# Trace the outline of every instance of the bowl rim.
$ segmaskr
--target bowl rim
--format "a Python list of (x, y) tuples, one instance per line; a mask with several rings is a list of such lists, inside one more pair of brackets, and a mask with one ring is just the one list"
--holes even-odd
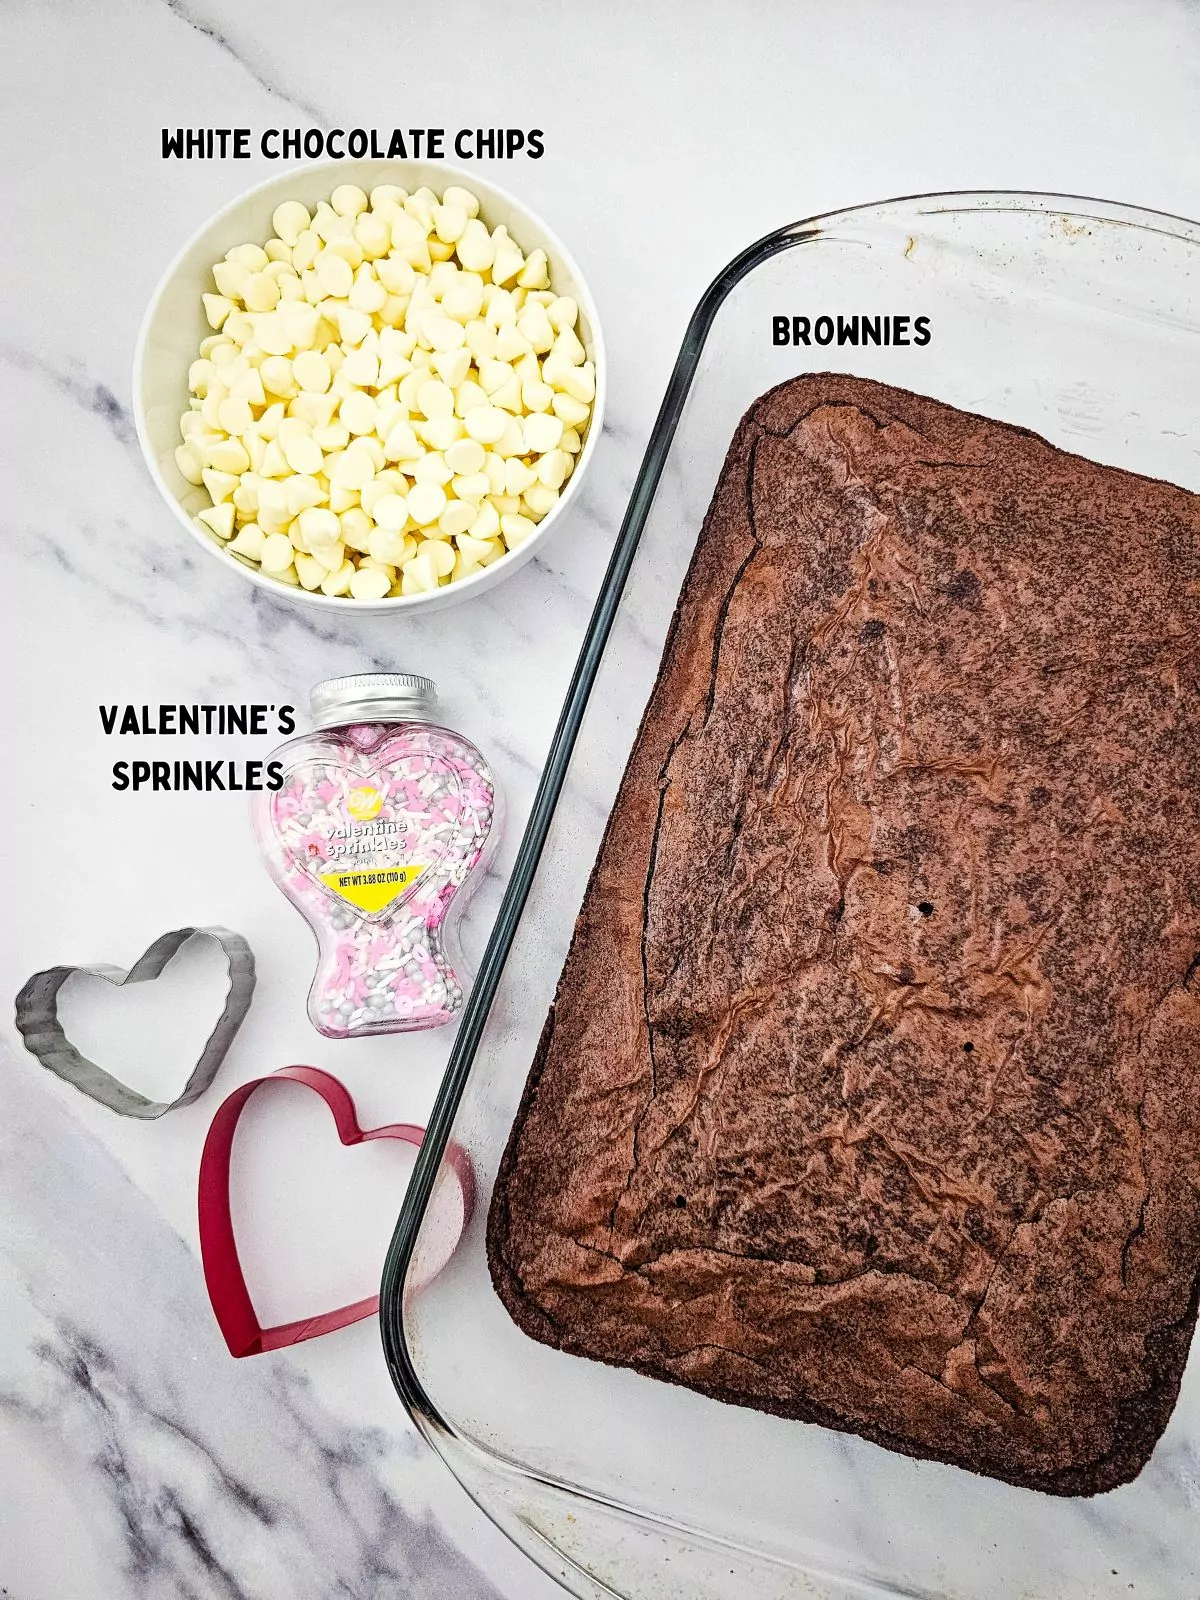
[[(237, 194), (209, 215), (179, 246), (157, 279), (141, 319), (133, 353), (132, 388), (133, 419), (142, 457), (155, 486), (177, 520), (204, 550), (227, 570), (231, 567), (250, 583), (280, 598), (346, 614), (378, 614), (436, 608), (461, 602), (490, 590), (523, 567), (558, 522), (584, 476), (602, 432), (606, 397), (607, 362), (602, 329), (591, 288), (575, 257), (541, 215), (513, 193), (484, 174), (469, 173), (447, 162), (383, 158), (377, 162), (360, 159), (300, 162), (275, 173)], [(350, 173), (365, 167), (434, 170), (444, 175), (443, 186), (482, 187), (540, 230), (562, 264), (575, 277), (577, 301), (588, 322), (594, 350), (595, 394), (581, 453), (560, 498), (517, 550), (508, 552), (459, 582), (426, 593), (364, 601), (342, 596), (331, 596), (283, 583), (242, 561), (224, 559), (228, 552), (203, 534), (167, 484), (154, 453), (147, 426), (142, 375), (151, 328), (165, 294), (178, 275), (184, 261), (205, 234), (250, 201), (299, 175), (345, 173), (347, 184), (354, 181)]]

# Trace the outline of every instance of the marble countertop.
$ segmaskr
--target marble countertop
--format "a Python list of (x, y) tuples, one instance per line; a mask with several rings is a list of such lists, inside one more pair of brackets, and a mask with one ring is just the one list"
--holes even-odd
[[(10, 996), (31, 972), (60, 961), (129, 963), (162, 930), (219, 921), (246, 934), (260, 960), (255, 1004), (212, 1093), (156, 1125), (122, 1121), (41, 1072), (6, 1024), (0, 1174), (0, 1595), (23, 1600), (548, 1599), (561, 1592), (490, 1524), (418, 1438), (393, 1393), (372, 1321), (282, 1354), (232, 1362), (215, 1327), (200, 1277), (195, 1224), (195, 1165), (219, 1091), (292, 1060), (332, 1069), (354, 1092), (364, 1124), (425, 1117), (449, 1049), (447, 1034), (339, 1045), (318, 1038), (303, 1015), (312, 954), (307, 930), (260, 870), (239, 795), (115, 794), (112, 760), (141, 753), (102, 736), (98, 703), (303, 702), (317, 678), (378, 667), (437, 676), (449, 720), (490, 754), (508, 795), (509, 831), (472, 918), (468, 944), (478, 953), (512, 858), (584, 626), (688, 314), (709, 279), (751, 239), (795, 217), (900, 193), (997, 186), (1089, 194), (1200, 216), (1200, 8), (1186, 0), (1006, 6), (757, 0), (738, 17), (706, 0), (614, 9), (603, 20), (545, 0), (500, 8), (472, 0), (416, 11), (357, 0), (330, 9), (311, 0), (64, 0), (9, 10), (5, 61), (7, 107), (3, 472), (7, 900), (2, 962)], [(541, 126), (546, 155), (487, 168), (548, 218), (582, 262), (601, 309), (610, 356), (608, 422), (584, 493), (543, 556), (483, 598), (425, 621), (316, 615), (253, 589), (188, 547), (144, 470), (130, 414), (130, 368), (138, 322), (162, 266), (207, 214), (276, 168), (264, 160), (163, 162), (159, 129), (177, 126)], [(339, 1161), (312, 1106), (248, 1114), (234, 1205), (256, 1218), (246, 1260), (265, 1317), (301, 1315), (295, 1284), (327, 1302), (371, 1292), (408, 1165), (394, 1148)], [(145, 1089), (177, 1083), (198, 1025), (179, 985), (98, 1016), (79, 998), (78, 1027), (106, 1030)], [(271, 743), (247, 741), (205, 754), (265, 756)]]

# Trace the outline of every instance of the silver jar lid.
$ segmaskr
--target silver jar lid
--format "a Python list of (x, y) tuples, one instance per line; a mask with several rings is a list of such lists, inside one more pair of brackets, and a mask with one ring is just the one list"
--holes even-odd
[(437, 703), (436, 685), (432, 680), (418, 675), (398, 673), (370, 673), (345, 676), (323, 681), (314, 686), (310, 694), (310, 707), (315, 728), (345, 726), (357, 723), (382, 723), (412, 720), (426, 720), (434, 714)]

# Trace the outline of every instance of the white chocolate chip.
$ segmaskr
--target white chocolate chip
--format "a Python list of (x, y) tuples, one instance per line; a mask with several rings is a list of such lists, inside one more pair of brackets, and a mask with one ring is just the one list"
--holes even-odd
[(341, 533), (339, 517), (327, 507), (313, 506), (300, 511), (296, 519), (304, 541), (310, 550), (315, 550), (319, 546), (334, 543), (340, 539)]
[(355, 223), (354, 235), (366, 259), (375, 260), (386, 256), (391, 244), (391, 234), (390, 221), (379, 215), (373, 213), (358, 216)]
[(253, 407), (262, 408), (266, 403), (266, 395), (259, 369), (250, 366), (247, 371), (238, 372), (230, 385), (230, 397), (244, 399)]
[(342, 488), (360, 490), (374, 477), (375, 468), (370, 456), (357, 443), (352, 445), (335, 461), (329, 474), (331, 483), (335, 483)]
[(505, 542), (509, 549), (515, 548), (526, 540), (535, 530), (535, 523), (525, 516), (518, 514), (501, 515), (500, 524)]
[(519, 496), (538, 480), (536, 472), (515, 456), (505, 460), (505, 491), (508, 496)]
[(349, 301), (352, 308), (360, 312), (371, 314), (380, 311), (387, 302), (388, 292), (369, 267), (364, 267), (356, 277), (349, 293)]
[(214, 505), (230, 499), (238, 481), (235, 475), (206, 467), (202, 473), (202, 480)]
[(313, 557), (317, 560), (331, 572), (339, 570), (345, 559), (345, 553), (343, 545), (339, 542), (315, 545), (312, 550)]
[(466, 379), (471, 368), (472, 358), (470, 350), (460, 347), (450, 351), (440, 351), (435, 354), (432, 365), (433, 369), (452, 391), (457, 389)]
[(505, 490), (506, 470), (504, 460), (498, 453), (490, 451), (485, 455), (484, 471), (489, 483), (489, 492), (493, 494), (503, 494)]
[(281, 203), (272, 214), (272, 226), (276, 235), (288, 246), (295, 246), (302, 233), (310, 227), (311, 219), (308, 209), (300, 202), (295, 200), (289, 200)]
[(559, 498), (559, 491), (545, 485), (540, 482), (536, 482), (523, 492), (522, 499), (523, 503), (535, 521), (548, 514)]
[(560, 333), (574, 329), (578, 318), (578, 306), (573, 298), (563, 296), (555, 299), (547, 308), (547, 316), (553, 328)]
[(250, 407), (250, 400), (242, 400), (231, 395), (227, 400), (223, 400), (216, 410), (218, 421), (228, 434), (245, 434), (245, 430), (253, 424), (254, 414)]
[(480, 472), (455, 477), (452, 485), (455, 495), (463, 501), (478, 504), (489, 492), (490, 484), (486, 473)]
[(479, 472), (484, 463), (485, 453), (483, 446), (474, 438), (465, 438), (456, 442), (445, 451), (445, 461), (455, 475), (467, 475)]
[(200, 512), (197, 519), (207, 527), (222, 540), (228, 540), (233, 533), (235, 522), (235, 509), (231, 501), (227, 501), (221, 504), (214, 505)]
[(353, 445), (360, 451), (366, 454), (376, 473), (383, 471), (387, 463), (382, 444), (374, 435), (364, 435), (354, 440)]
[(213, 268), (213, 277), (219, 294), (233, 301), (241, 300), (252, 274), (250, 268), (239, 262), (226, 260), (216, 263)]
[(455, 538), (461, 534), (465, 534), (478, 515), (477, 507), (460, 499), (449, 500), (438, 521), (438, 529), (446, 538)]
[(480, 384), (469, 378), (458, 386), (455, 392), (455, 414), (463, 419), (468, 412), (477, 406), (485, 406), (489, 404), (488, 397)]
[(278, 281), (264, 273), (250, 275), (242, 297), (247, 310), (254, 312), (265, 312), (274, 309), (281, 298)]
[(382, 184), (372, 189), (369, 198), (372, 210), (378, 210), (384, 207), (397, 207), (402, 205), (407, 196), (407, 191), (397, 186), (389, 184)]
[(205, 358), (200, 358), (193, 362), (189, 368), (188, 377), (189, 391), (202, 399), (207, 392), (209, 381), (216, 375), (217, 367), (213, 362)]
[(528, 255), (517, 280), (519, 287), (535, 290), (545, 288), (549, 281), (547, 256), (544, 250), (537, 248)]
[(272, 533), (265, 538), (260, 558), (260, 563), (264, 571), (274, 574), (281, 572), (292, 565), (294, 554), (294, 549), (290, 540), (285, 533)]
[(434, 229), (438, 238), (444, 242), (453, 244), (460, 240), (470, 220), (466, 209), (449, 203), (432, 207), (432, 214)]
[(416, 393), (417, 408), (428, 418), (452, 415), (454, 410), (454, 393), (448, 385), (440, 380), (434, 379), (421, 384)]
[(429, 540), (421, 548), (437, 578), (448, 576), (453, 569), (456, 554), (447, 541)]
[(494, 357), (497, 352), (497, 330), (484, 320), (476, 319), (467, 323), (465, 330), (466, 343), (477, 361)]
[(314, 267), (320, 287), (326, 295), (336, 298), (345, 298), (349, 293), (354, 281), (353, 269), (343, 256), (333, 253), (327, 247), (317, 256)]
[(507, 426), (508, 418), (505, 412), (489, 405), (481, 405), (471, 409), (464, 419), (467, 433), (473, 439), (483, 444), (493, 443), (501, 438)]
[(563, 430), (563, 422), (557, 416), (542, 412), (529, 415), (525, 420), (524, 429), (525, 439), (531, 453), (539, 454), (556, 449), (560, 443)]
[(321, 584), (321, 592), (329, 596), (341, 596), (349, 593), (351, 580), (356, 570), (351, 563), (347, 561), (335, 572), (330, 573)]
[(397, 566), (409, 557), (408, 546), (409, 542), (403, 533), (389, 528), (378, 527), (369, 536), (369, 555), (375, 561)]
[(338, 414), (351, 435), (364, 435), (373, 433), (376, 422), (376, 404), (371, 396), (361, 391), (354, 391), (342, 399)]
[(175, 464), (182, 475), (190, 484), (199, 485), (203, 483), (203, 462), (198, 452), (192, 445), (185, 443), (175, 449)]
[(311, 269), (322, 246), (321, 238), (310, 226), (297, 237), (292, 250), (292, 264), (298, 273)]
[(386, 459), (396, 461), (418, 459), (423, 453), (422, 447), (409, 423), (401, 421), (390, 430), (384, 443), (384, 451)]
[(419, 425), (419, 434), (431, 450), (443, 452), (465, 435), (465, 428), (460, 418), (451, 416), (435, 418)]
[(500, 515), (489, 501), (484, 501), (475, 520), (468, 531), (473, 538), (485, 541), (495, 538), (500, 530)]
[(496, 350), (497, 356), (502, 360), (514, 362), (528, 354), (532, 354), (532, 346), (516, 324), (506, 323), (499, 328), (497, 333)]
[(307, 349), (298, 353), (291, 365), (291, 370), (295, 381), (303, 390), (323, 394), (330, 386), (332, 375), (328, 360), (322, 352)]
[(518, 320), (519, 308), (513, 295), (505, 289), (489, 285), (485, 292), (485, 301), (487, 320), (496, 329), (509, 324), (515, 324)]
[(371, 518), (361, 507), (352, 507), (341, 512), (339, 519), (342, 542), (351, 549), (364, 554), (369, 553), (369, 540), (375, 526)]
[(266, 536), (262, 528), (253, 522), (244, 525), (230, 542), (227, 548), (256, 562), (260, 560)]
[(207, 293), (201, 296), (206, 317), (210, 326), (215, 330), (221, 328), (234, 308), (233, 302), (225, 296)]
[(568, 367), (562, 371), (560, 380), (554, 383), (554, 387), (560, 389), (576, 400), (590, 404), (595, 399), (595, 381), (593, 364), (589, 361), (578, 367)]
[(553, 356), (571, 366), (580, 366), (586, 358), (586, 351), (571, 327), (567, 328), (557, 334), (552, 347)]
[(337, 328), (344, 345), (355, 346), (361, 344), (372, 330), (372, 323), (370, 315), (356, 310), (348, 304), (338, 307), (336, 315)]
[(463, 267), (469, 271), (481, 273), (491, 268), (495, 250), (492, 238), (484, 224), (476, 218), (468, 221), (456, 244), (456, 252)]
[(407, 497), (394, 492), (386, 494), (375, 501), (370, 514), (378, 526), (389, 531), (397, 532), (403, 530), (409, 520), (409, 509)]
[(314, 425), (312, 438), (326, 454), (337, 454), (344, 451), (350, 440), (349, 431), (340, 420), (336, 419), (326, 426)]
[(317, 590), (328, 575), (326, 567), (310, 554), (298, 552), (295, 557), (295, 567), (300, 586), (310, 591)]
[(439, 485), (422, 483), (414, 486), (407, 499), (407, 512), (420, 527), (435, 522), (446, 508), (447, 500), (445, 492)]
[(443, 203), (460, 207), (466, 211), (469, 218), (473, 219), (479, 216), (480, 208), (480, 202), (476, 196), (464, 188), (457, 186), (450, 186), (444, 191)]
[(506, 227), (501, 226), (496, 229), (493, 238), (494, 249), (491, 273), (493, 284), (505, 286), (514, 282), (524, 265), (524, 256), (520, 249), (508, 235)]
[(555, 333), (544, 308), (538, 305), (525, 307), (517, 320), (517, 329), (537, 354), (548, 353), (554, 345)]
[(368, 601), (379, 600), (386, 596), (391, 586), (391, 578), (381, 571), (361, 565), (353, 574), (349, 581), (349, 592), (355, 599)]
[(317, 477), (298, 474), (284, 481), (283, 486), (287, 511), (293, 517), (297, 517), (310, 508), (318, 507), (329, 498)]
[(215, 442), (206, 449), (206, 465), (240, 479), (240, 475), (250, 469), (250, 460), (248, 452), (237, 438), (226, 438)]
[(281, 446), (285, 460), (294, 473), (309, 476), (320, 473), (323, 468), (324, 459), (323, 452), (309, 434), (294, 438)]
[(539, 482), (550, 488), (559, 489), (571, 471), (572, 459), (568, 453), (560, 449), (555, 449), (540, 457), (536, 469)]
[(334, 189), (330, 202), (333, 210), (343, 217), (355, 218), (369, 206), (368, 197), (360, 187), (347, 184)]
[(552, 407), (555, 414), (566, 426), (574, 428), (586, 423), (590, 413), (590, 406), (566, 393), (553, 393)]
[(226, 260), (242, 262), (253, 271), (261, 271), (268, 263), (268, 258), (262, 247), (252, 243), (246, 243), (232, 248), (226, 254)]
[(442, 487), (451, 481), (453, 473), (444, 456), (436, 451), (431, 451), (416, 462), (412, 472), (416, 483), (432, 483)]

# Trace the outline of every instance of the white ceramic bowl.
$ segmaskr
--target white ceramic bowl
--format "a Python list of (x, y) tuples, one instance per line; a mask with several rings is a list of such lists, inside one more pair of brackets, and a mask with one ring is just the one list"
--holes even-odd
[[(153, 296), (142, 326), (135, 355), (133, 393), (137, 432), (151, 475), (181, 526), (227, 570), (296, 604), (352, 612), (434, 611), (482, 593), (518, 570), (544, 543), (577, 494), (600, 436), (605, 402), (606, 365), (600, 329), (591, 293), (572, 257), (545, 223), (507, 192), (474, 173), (435, 163), (396, 161), (336, 161), (286, 169), (235, 200), (204, 224), (169, 265)], [(579, 336), (596, 368), (596, 395), (582, 451), (557, 503), (522, 545), (471, 576), (427, 594), (368, 602), (330, 597), (278, 582), (230, 553), (194, 517), (210, 503), (206, 490), (186, 482), (173, 457), (180, 442), (179, 421), (189, 402), (187, 374), (202, 339), (212, 333), (203, 312), (201, 294), (212, 289), (211, 268), (234, 244), (266, 241), (272, 234), (271, 215), (282, 200), (295, 197), (311, 208), (340, 184), (357, 184), (365, 190), (390, 182), (412, 191), (425, 184), (440, 194), (448, 185), (461, 185), (479, 196), (482, 218), (492, 227), (503, 223), (526, 254), (540, 246), (548, 256), (553, 289), (576, 300), (580, 311)]]

